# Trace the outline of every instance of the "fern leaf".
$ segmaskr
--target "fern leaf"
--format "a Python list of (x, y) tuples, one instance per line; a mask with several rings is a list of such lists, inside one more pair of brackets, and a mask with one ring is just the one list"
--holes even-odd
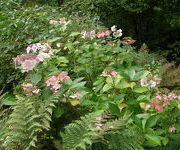
[[(63, 133), (61, 133), (61, 135), (63, 139), (63, 146), (64, 150), (75, 150), (79, 148), (84, 149), (86, 149), (87, 144), (88, 145), (92, 145), (94, 136), (95, 137), (97, 137), (99, 136), (97, 130), (95, 130), (92, 128), (94, 124), (94, 119), (102, 114), (102, 110), (101, 112), (96, 112), (86, 115), (83, 117), (81, 117), (81, 120), (78, 120), (73, 123), (72, 123), (65, 127), (65, 132)], [(98, 122), (97, 120), (96, 122)]]

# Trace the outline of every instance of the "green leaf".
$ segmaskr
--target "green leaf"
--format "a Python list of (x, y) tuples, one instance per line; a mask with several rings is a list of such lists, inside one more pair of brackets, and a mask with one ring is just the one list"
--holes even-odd
[(54, 42), (61, 39), (61, 37), (58, 37), (48, 40), (50, 42)]
[(125, 71), (125, 73), (129, 76), (130, 80), (133, 80), (135, 75), (135, 71), (132, 67), (131, 69)]
[(134, 77), (134, 80), (139, 80), (146, 77), (149, 73), (149, 71), (141, 71), (137, 73), (136, 73)]
[(163, 145), (167, 145), (169, 141), (170, 140), (166, 137), (161, 137), (161, 142), (162, 140)]
[(148, 89), (144, 87), (135, 87), (133, 90), (133, 92), (138, 93), (143, 93), (148, 91)]
[(85, 87), (83, 86), (87, 83), (85, 82), (78, 82), (80, 83), (73, 84), (70, 88), (70, 89), (75, 88), (80, 88)]
[(116, 105), (118, 104), (113, 103), (109, 103), (109, 108), (111, 112), (115, 115), (119, 117), (120, 115), (120, 110), (118, 106)]
[(137, 101), (148, 100), (149, 100), (149, 95), (140, 95), (137, 99)]
[(145, 124), (146, 126), (147, 119), (143, 119), (142, 121), (142, 125), (143, 131), (145, 128)]
[(105, 92), (112, 88), (111, 84), (107, 84), (103, 87), (102, 91)]
[(73, 32), (69, 35), (72, 37), (80, 35), (80, 33), (78, 32)]
[(39, 74), (38, 74), (31, 75), (31, 79), (30, 77), (31, 82), (36, 83), (37, 84), (40, 80), (41, 82), (42, 76)]
[(160, 138), (162, 137), (151, 134), (145, 134), (145, 138), (150, 142), (155, 145), (161, 145), (161, 141)]
[(123, 81), (119, 83), (116, 87), (120, 89), (122, 89), (126, 88), (131, 87), (131, 84), (125, 81)]
[(64, 112), (64, 110), (62, 106), (61, 105), (57, 105), (59, 106), (55, 109), (54, 114), (56, 118), (62, 117), (61, 116)]
[(2, 101), (0, 105), (0, 106), (3, 105), (1, 106), (5, 105), (9, 106), (17, 104), (16, 103), (16, 99), (13, 95), (9, 94), (5, 94), (1, 96)]
[(148, 119), (146, 124), (146, 128), (150, 128), (156, 125), (156, 124), (160, 117), (160, 115), (154, 115), (152, 116)]
[(69, 62), (69, 60), (65, 57), (57, 57), (56, 59), (56, 63), (59, 65), (65, 64)]

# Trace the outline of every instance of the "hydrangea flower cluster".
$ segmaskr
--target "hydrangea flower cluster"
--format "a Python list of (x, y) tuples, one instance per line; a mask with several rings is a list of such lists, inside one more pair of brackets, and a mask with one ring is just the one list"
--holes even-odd
[(62, 83), (65, 81), (70, 79), (70, 78), (67, 74), (66, 72), (61, 72), (56, 76), (52, 76), (46, 81), (46, 85), (49, 87), (51, 87), (51, 91), (54, 93), (56, 93), (58, 89), (59, 90), (62, 86)]
[(54, 20), (50, 20), (50, 22), (49, 23), (54, 25), (55, 24), (65, 24), (67, 22), (65, 18), (61, 18)]
[(81, 32), (82, 38), (86, 38), (90, 37), (91, 38), (95, 38), (96, 37), (96, 33), (94, 29), (93, 31), (88, 31), (90, 32), (85, 31)]
[(99, 38), (107, 37), (110, 36), (111, 32), (110, 30), (104, 30), (106, 31), (99, 32), (95, 35)]
[(156, 87), (156, 85), (160, 83), (160, 79), (155, 78), (157, 79), (149, 78), (144, 78), (140, 80), (140, 82), (141, 86), (146, 87), (148, 87), (152, 88)]
[(25, 93), (25, 95), (30, 96), (35, 95), (33, 94), (38, 94), (40, 90), (35, 84), (31, 83), (24, 83), (21, 85)]
[[(53, 56), (53, 52), (50, 46), (46, 43), (36, 43), (34, 44), (30, 44), (26, 49), (27, 54), (19, 55), (15, 58), (13, 58), (13, 61), (18, 65), (20, 65), (21, 71), (22, 73), (27, 72), (31, 70), (33, 70), (33, 69), (36, 65), (37, 64), (40, 62), (44, 61), (45, 58), (49, 58), (52, 54)], [(29, 54), (31, 52), (34, 54)]]
[(68, 96), (73, 99), (78, 99), (82, 98), (82, 95), (79, 93), (75, 93), (75, 94)]
[(116, 71), (106, 72), (108, 71), (103, 71), (101, 75), (99, 76), (106, 77), (113, 77), (117, 76), (117, 72)]
[(170, 105), (170, 103), (172, 100), (176, 100), (180, 99), (180, 96), (177, 95), (173, 93), (170, 93), (167, 95), (159, 93), (156, 95), (156, 99), (154, 100), (152, 100), (151, 105), (153, 108), (161, 112), (164, 111), (164, 107), (168, 105)]
[(94, 37), (101, 38), (110, 36), (111, 32), (110, 30), (106, 30), (101, 32), (96, 33), (95, 30), (91, 30), (93, 31), (88, 31), (90, 32), (86, 31), (81, 32), (82, 38), (89, 38), (87, 37), (92, 38), (96, 38)]
[(36, 64), (40, 62), (38, 58), (37, 59), (37, 55), (33, 54), (22, 54), (24, 55), (20, 55), (15, 58), (13, 58), (13, 60), (16, 64), (21, 66), (21, 71), (22, 73), (27, 72), (31, 70), (33, 70), (33, 69), (36, 65)]
[(111, 27), (111, 31), (113, 32), (113, 36), (116, 38), (118, 38), (122, 36), (122, 30), (120, 29), (117, 30), (117, 25), (116, 27), (115, 25)]
[(37, 53), (38, 52), (39, 54), (39, 51), (46, 52), (52, 51), (51, 50), (51, 46), (50, 48), (49, 44), (45, 43), (33, 43), (35, 44), (31, 44), (26, 48), (26, 52), (28, 53), (32, 52), (33, 53)]

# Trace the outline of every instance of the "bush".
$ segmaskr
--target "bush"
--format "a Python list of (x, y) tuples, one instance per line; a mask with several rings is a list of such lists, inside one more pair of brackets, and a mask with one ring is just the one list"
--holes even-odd
[[(169, 55), (167, 57), (169, 61), (177, 61), (179, 64), (178, 55), (179, 51), (178, 43), (180, 39), (179, 35), (179, 31), (180, 23), (178, 16), (178, 12), (179, 8), (178, 1), (165, 0), (161, 1), (155, 1), (153, 0), (149, 1), (139, 0), (135, 1), (129, 0), (113, 0), (115, 1), (107, 0), (77, 0), (69, 1), (71, 0), (66, 0), (63, 6), (66, 11), (71, 14), (87, 15), (96, 16), (103, 22), (106, 27), (110, 27), (115, 24), (119, 27), (123, 29), (125, 36), (130, 36), (137, 40), (137, 47), (145, 43), (146, 43), (150, 49), (154, 52), (159, 52), (160, 54), (166, 50)], [(163, 44), (167, 42), (169, 44)]]
[[(160, 81), (157, 63), (146, 64), (143, 59), (139, 63), (138, 58), (143, 57), (130, 45), (135, 41), (128, 38), (121, 39), (122, 31), (114, 26), (110, 29), (100, 26), (94, 22), (88, 21), (87, 18), (56, 15), (54, 12), (53, 15), (41, 20), (49, 30), (41, 30), (38, 26), (38, 33), (36, 33), (36, 26), (33, 25), (34, 29), (33, 35), (25, 41), (20, 41), (24, 43), (21, 50), (13, 60), (18, 70), (22, 72), (24, 77), (14, 89), (13, 95), (3, 95), (1, 98), (1, 106), (9, 110), (11, 115), (2, 115), (0, 138), (1, 148), (6, 150), (53, 149), (53, 148), (66, 150), (87, 149), (107, 149), (111, 150), (120, 149), (155, 149), (159, 147), (175, 147), (180, 144), (177, 140), (173, 145), (174, 137), (178, 136), (180, 131), (179, 126), (179, 95), (168, 93), (160, 93), (158, 87)], [(44, 11), (37, 13), (44, 16)], [(37, 9), (41, 10), (46, 9), (43, 7)], [(12, 108), (7, 108), (8, 104)]]

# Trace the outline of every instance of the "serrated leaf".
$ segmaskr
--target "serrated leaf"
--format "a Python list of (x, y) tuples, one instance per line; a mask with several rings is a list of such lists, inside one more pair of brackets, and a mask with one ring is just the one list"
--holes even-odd
[(125, 71), (125, 73), (129, 76), (130, 80), (133, 80), (135, 75), (135, 71), (132, 67), (131, 69)]
[(72, 32), (70, 35), (70, 37), (76, 36), (80, 35), (80, 32)]
[(116, 105), (118, 104), (113, 103), (109, 103), (109, 108), (112, 113), (117, 116), (120, 116), (120, 110), (118, 106)]
[(72, 106), (75, 106), (80, 104), (81, 103), (77, 100), (71, 100), (70, 102)]
[(107, 84), (103, 87), (102, 92), (105, 92), (111, 89), (112, 88), (111, 84)]
[(31, 75), (31, 79), (30, 77), (31, 82), (36, 83), (37, 84), (40, 80), (41, 82), (42, 76), (39, 74), (38, 74)]
[(156, 124), (160, 117), (160, 115), (154, 115), (152, 116), (148, 119), (146, 124), (146, 128), (150, 128), (156, 125)]
[(161, 140), (160, 139), (161, 137), (151, 134), (145, 134), (145, 138), (150, 142), (155, 145), (161, 145)]
[(82, 82), (74, 84), (69, 88), (80, 88), (85, 87), (83, 86), (87, 83), (85, 82)]
[(138, 93), (143, 93), (148, 91), (148, 89), (144, 87), (135, 87), (133, 90), (133, 92)]
[(122, 89), (126, 88), (131, 87), (131, 84), (125, 81), (123, 81), (119, 83), (118, 84), (116, 87), (117, 88)]
[(135, 75), (133, 80), (139, 80), (146, 77), (149, 73), (149, 71), (139, 71), (141, 72), (137, 72)]

